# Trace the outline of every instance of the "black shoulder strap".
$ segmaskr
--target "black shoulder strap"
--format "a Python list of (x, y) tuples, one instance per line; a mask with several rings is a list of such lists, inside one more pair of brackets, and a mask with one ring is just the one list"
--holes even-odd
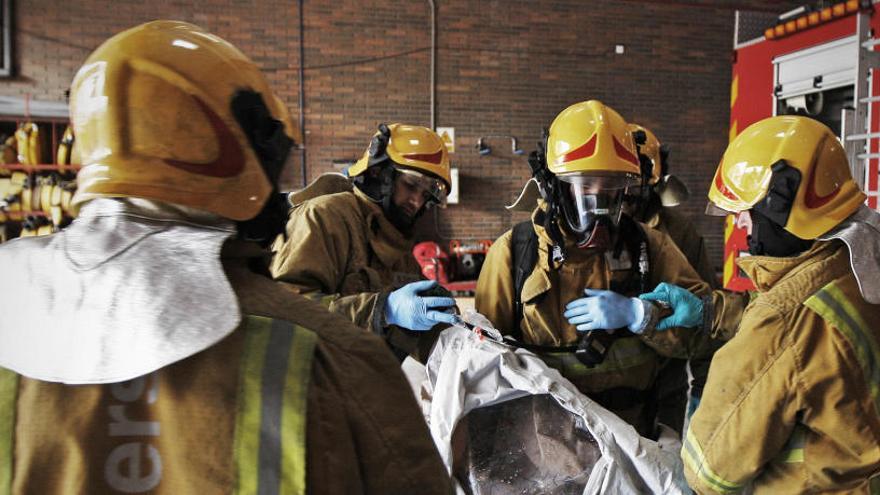
[(650, 263), (647, 236), (641, 224), (637, 222), (627, 215), (621, 215), (618, 227), (618, 240), (612, 252), (615, 258), (619, 257), (624, 248), (629, 252), (632, 265), (631, 274), (626, 281), (618, 282), (612, 281), (610, 289), (626, 295), (635, 295), (650, 291), (649, 278), (651, 268)]
[(525, 281), (534, 268), (537, 261), (537, 238), (532, 221), (528, 220), (515, 225), (512, 231), (511, 249), (512, 253), (512, 276), (514, 283), (514, 327), (512, 331), (519, 337), (520, 324), (523, 316), (523, 305), (521, 297), (521, 292)]

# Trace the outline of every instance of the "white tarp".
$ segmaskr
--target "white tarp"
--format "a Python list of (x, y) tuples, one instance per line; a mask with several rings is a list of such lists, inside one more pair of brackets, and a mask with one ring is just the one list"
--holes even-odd
[[(483, 336), (460, 325), (443, 331), (421, 373), (411, 367), (407, 371), (440, 454), (449, 470), (470, 493), (621, 493), (690, 493), (684, 480), (677, 442), (660, 444), (640, 436), (631, 426), (578, 391), (573, 385), (531, 352), (497, 342), (485, 334), (498, 335), (494, 330), (484, 330)], [(491, 430), (490, 447), (462, 447), (462, 443), (474, 442), (484, 429)], [(485, 329), (490, 324), (481, 315), (472, 313), (464, 319)], [(462, 477), (462, 451), (468, 449), (470, 472)], [(488, 423), (482, 411), (497, 411), (495, 424)], [(473, 461), (479, 454), (500, 465), (486, 467), (486, 459)], [(475, 481), (493, 477), (497, 478), (482, 487)], [(460, 423), (466, 434), (455, 432)], [(520, 405), (502, 410), (498, 408), (516, 404)], [(501, 464), (515, 464), (515, 469)], [(466, 491), (459, 485), (459, 494)]]

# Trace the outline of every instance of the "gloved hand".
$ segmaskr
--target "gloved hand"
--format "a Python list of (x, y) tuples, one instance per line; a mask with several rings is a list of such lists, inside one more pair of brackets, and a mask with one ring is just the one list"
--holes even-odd
[(688, 401), (686, 412), (686, 419), (689, 421), (698, 407), (701, 401), (701, 397), (691, 396)]
[(448, 297), (421, 297), (419, 293), (437, 287), (437, 281), (427, 280), (408, 284), (390, 293), (388, 297), (385, 309), (385, 319), (388, 324), (393, 324), (410, 330), (419, 331), (429, 330), (438, 323), (454, 324), (457, 320), (455, 315), (434, 310), (429, 308), (449, 308), (455, 306), (455, 299)]
[(631, 332), (639, 333), (645, 316), (644, 304), (637, 298), (630, 298), (609, 290), (584, 289), (586, 297), (574, 300), (567, 305), (563, 316), (579, 331), (588, 331), (600, 329), (609, 330), (627, 326)]
[(657, 301), (668, 305), (672, 309), (673, 314), (659, 321), (654, 330), (664, 330), (674, 327), (697, 327), (702, 324), (703, 314), (703, 303), (701, 299), (690, 292), (676, 285), (663, 282), (657, 285), (653, 292), (642, 294), (638, 297), (644, 300)]

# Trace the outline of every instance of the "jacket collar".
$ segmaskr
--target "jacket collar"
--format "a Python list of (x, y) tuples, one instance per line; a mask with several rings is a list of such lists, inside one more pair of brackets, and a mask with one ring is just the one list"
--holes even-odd
[(412, 240), (399, 231), (386, 217), (381, 206), (373, 201), (364, 193), (355, 187), (353, 191), (357, 199), (368, 230), (367, 235), (371, 248), (385, 267), (392, 267), (397, 264), (404, 253), (409, 253), (413, 246)]
[(790, 257), (752, 256), (741, 258), (736, 262), (739, 266), (752, 281), (759, 292), (766, 292), (785, 278), (791, 278), (802, 272), (813, 269), (817, 263), (824, 261), (831, 256), (841, 247), (840, 243), (820, 241), (816, 241), (811, 248), (798, 256)]

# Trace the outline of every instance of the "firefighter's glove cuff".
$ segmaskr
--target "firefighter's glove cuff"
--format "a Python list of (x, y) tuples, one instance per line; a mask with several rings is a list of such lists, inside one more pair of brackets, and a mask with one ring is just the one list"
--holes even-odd
[(700, 327), (703, 323), (703, 301), (689, 291), (676, 285), (663, 282), (657, 285), (653, 292), (642, 294), (638, 298), (648, 301), (654, 301), (671, 309), (672, 314), (660, 320), (655, 329), (660, 331), (675, 327), (682, 327), (689, 328)]
[(608, 330), (626, 327), (635, 334), (643, 331), (649, 313), (645, 304), (637, 298), (630, 298), (609, 290), (601, 290), (585, 289), (585, 297), (574, 300), (567, 305), (563, 315), (571, 325), (575, 326), (578, 331)]
[(421, 281), (411, 283), (390, 293), (385, 308), (385, 320), (387, 324), (399, 326), (403, 328), (415, 331), (425, 331), (429, 330), (438, 323), (445, 323), (451, 325), (456, 322), (456, 316), (441, 310), (455, 307), (455, 299), (448, 297), (442, 297), (430, 296), (424, 297), (417, 295), (421, 292), (432, 289), (437, 285), (437, 281)]

